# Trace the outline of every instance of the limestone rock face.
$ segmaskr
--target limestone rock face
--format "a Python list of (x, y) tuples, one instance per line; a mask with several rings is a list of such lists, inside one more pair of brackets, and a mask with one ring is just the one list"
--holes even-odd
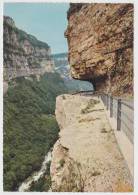
[(96, 89), (97, 90), (102, 90), (105, 92), (110, 92), (114, 95), (123, 95), (128, 94), (132, 95), (133, 91), (133, 4), (129, 4), (123, 3), (119, 4), (103, 3), (79, 4), (71, 3), (68, 13), (68, 26), (65, 35), (67, 37), (69, 50), (69, 56), (68, 56), (71, 67), (71, 74), (73, 78), (83, 80), (87, 80), (93, 83)]
[(50, 170), (52, 185), (51, 187), (52, 191), (61, 192), (124, 192), (133, 191), (133, 180), (130, 173), (123, 156), (120, 150), (113, 131), (110, 125), (104, 109), (104, 106), (100, 99), (96, 97), (90, 97), (75, 95), (69, 95), (65, 95), (58, 96), (56, 100), (56, 118), (60, 128), (59, 138), (53, 148), (52, 155), (52, 160)]
[(50, 72), (54, 70), (54, 65), (50, 57), (51, 52), (49, 47), (47, 43), (42, 42), (36, 39), (34, 36), (30, 35), (16, 27), (14, 22), (12, 18), (5, 16), (4, 19), (4, 34), (3, 38), (4, 46), (4, 66), (3, 64), (4, 70), (4, 80), (8, 80), (12, 78), (23, 76), (27, 76), (33, 74), (39, 75), (44, 73), (46, 72)]

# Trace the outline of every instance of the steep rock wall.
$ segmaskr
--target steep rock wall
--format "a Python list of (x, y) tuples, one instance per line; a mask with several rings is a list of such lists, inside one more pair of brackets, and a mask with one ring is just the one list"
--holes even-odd
[(19, 77), (21, 76), (38, 75), (42, 74), (46, 72), (50, 72), (54, 70), (54, 64), (51, 59), (50, 56), (51, 53), (50, 48), (47, 43), (42, 42), (36, 39), (34, 36), (30, 35), (16, 27), (14, 22), (12, 18), (5, 16), (4, 19), (4, 32), (3, 36), (4, 42), (4, 60), (3, 64), (4, 70), (4, 80), (9, 80), (13, 78)]
[(71, 74), (73, 78), (83, 80), (87, 80), (93, 83), (96, 90), (113, 93), (111, 94), (116, 95), (124, 95), (133, 94), (133, 4), (112, 4), (110, 3), (106, 4), (96, 3), (86, 4), (79, 4), (71, 3), (68, 13), (68, 26), (65, 35), (67, 37), (69, 50), (69, 56), (68, 56), (71, 67)]

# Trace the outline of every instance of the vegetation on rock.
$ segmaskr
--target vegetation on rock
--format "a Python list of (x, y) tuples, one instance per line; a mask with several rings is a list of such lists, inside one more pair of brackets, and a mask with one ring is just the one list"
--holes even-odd
[(98, 100), (90, 99), (87, 105), (84, 109), (81, 110), (81, 113), (84, 114), (91, 112), (91, 110), (90, 109), (94, 107), (96, 104), (97, 104), (101, 102)]
[(4, 17), (4, 26), (7, 26), (9, 30), (9, 31), (13, 31), (18, 35), (18, 39), (19, 43), (21, 41), (28, 40), (32, 45), (32, 46), (36, 47), (40, 47), (44, 48), (49, 49), (49, 45), (47, 43), (40, 41), (34, 36), (29, 34), (22, 30), (17, 28), (15, 25), (15, 24), (13, 25), (12, 23), (12, 25), (7, 22), (6, 19), (10, 20), (14, 23), (15, 22), (11, 19), (13, 18), (8, 17)]

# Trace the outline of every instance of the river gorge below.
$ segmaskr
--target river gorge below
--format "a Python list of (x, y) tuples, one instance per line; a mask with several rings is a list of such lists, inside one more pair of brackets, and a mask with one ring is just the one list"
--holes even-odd
[(43, 162), (40, 170), (35, 172), (24, 181), (22, 182), (18, 189), (19, 192), (25, 192), (29, 191), (30, 188), (33, 182), (37, 182), (45, 173), (47, 169), (47, 164), (51, 161), (52, 157), (52, 149), (50, 149), (48, 153), (46, 155)]

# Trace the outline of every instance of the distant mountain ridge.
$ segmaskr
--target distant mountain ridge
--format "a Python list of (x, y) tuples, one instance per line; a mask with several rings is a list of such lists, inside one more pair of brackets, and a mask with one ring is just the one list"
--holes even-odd
[(66, 52), (62, 52), (64, 53), (59, 53), (53, 54), (50, 56), (57, 59), (58, 58), (65, 58), (63, 57), (68, 58), (68, 53)]
[(55, 71), (59, 73), (62, 78), (63, 78), (65, 83), (69, 90), (70, 91), (88, 90), (92, 90), (93, 88), (92, 84), (88, 82), (76, 80), (73, 79), (70, 74), (70, 66), (68, 60), (68, 53), (58, 53), (60, 54), (55, 54), (51, 55), (52, 60), (53, 59), (55, 66)]

